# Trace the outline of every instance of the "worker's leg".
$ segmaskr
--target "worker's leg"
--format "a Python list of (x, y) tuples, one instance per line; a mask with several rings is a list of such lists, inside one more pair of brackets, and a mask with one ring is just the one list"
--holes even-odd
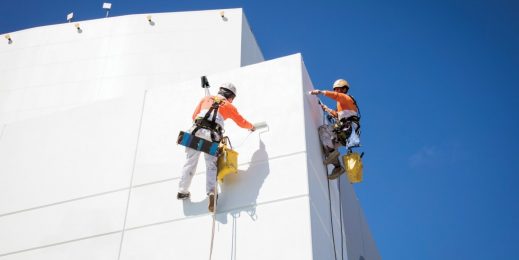
[(211, 193), (217, 194), (215, 187), (216, 187), (217, 167), (217, 157), (208, 154), (204, 154), (205, 158), (206, 168), (206, 192), (208, 195)]
[(333, 126), (329, 125), (321, 125), (318, 130), (319, 136), (323, 149), (325, 156), (325, 158), (323, 162), (325, 164), (338, 164), (338, 157), (340, 154), (337, 148), (337, 146), (333, 140), (335, 139), (335, 134), (333, 131)]
[[(215, 189), (216, 182), (217, 166), (217, 157), (204, 153), (204, 155), (206, 166), (206, 192), (208, 195), (212, 192), (216, 194)], [(196, 132), (196, 136), (207, 140), (211, 140), (211, 131), (207, 129), (200, 129)], [(220, 140), (220, 136), (215, 136), (215, 141), (219, 141)]]
[(186, 148), (186, 158), (181, 177), (179, 184), (179, 192), (182, 193), (188, 193), (191, 182), (196, 170), (197, 163), (201, 152), (198, 151), (190, 148)]
[(335, 136), (335, 135), (333, 132), (333, 126), (329, 125), (323, 125), (318, 128), (319, 137), (321, 142), (322, 146), (329, 149), (335, 149), (335, 146), (333, 140)]

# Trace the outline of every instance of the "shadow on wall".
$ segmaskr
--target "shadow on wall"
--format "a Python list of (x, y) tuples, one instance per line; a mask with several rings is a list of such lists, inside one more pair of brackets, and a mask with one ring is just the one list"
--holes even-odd
[[(241, 216), (242, 210), (254, 220), (257, 218), (256, 211), (256, 202), (261, 188), (270, 171), (268, 155), (264, 144), (260, 137), (259, 142), (259, 148), (254, 153), (251, 158), (251, 162), (248, 168), (243, 171), (239, 171), (237, 175), (233, 175), (232, 177), (225, 180), (221, 187), (221, 193), (218, 206), (224, 210), (230, 209), (229, 213), (234, 219)], [(227, 214), (217, 214), (217, 221), (224, 224), (227, 223)]]
[[(244, 211), (254, 220), (256, 217), (256, 201), (261, 187), (270, 171), (268, 157), (263, 141), (259, 138), (259, 147), (254, 153), (251, 158), (251, 162), (249, 166), (246, 170), (239, 170), (238, 174), (227, 175), (223, 184), (219, 184), (221, 188), (218, 199), (217, 212), (217, 221), (226, 225), (228, 214), (218, 213), (228, 211), (234, 219), (241, 214), (243, 208), (248, 208)], [(183, 207), (184, 215), (189, 216), (204, 214), (208, 213), (207, 207), (208, 205), (208, 198), (201, 201), (195, 202), (188, 200), (183, 200)]]

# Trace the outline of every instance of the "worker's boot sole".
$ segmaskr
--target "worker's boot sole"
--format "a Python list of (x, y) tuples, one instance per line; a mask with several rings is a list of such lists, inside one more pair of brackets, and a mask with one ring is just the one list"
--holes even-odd
[(190, 198), (190, 194), (189, 192), (185, 193), (178, 192), (177, 195), (177, 199), (180, 200), (185, 200)]
[(215, 200), (215, 195), (211, 193), (208, 198), (209, 200), (208, 210), (213, 213), (215, 212), (217, 196), (216, 195), (216, 199)]

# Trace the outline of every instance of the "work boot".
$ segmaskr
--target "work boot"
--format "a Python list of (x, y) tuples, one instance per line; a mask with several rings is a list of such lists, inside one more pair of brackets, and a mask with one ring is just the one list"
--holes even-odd
[(216, 198), (215, 200), (215, 195), (214, 193), (210, 193), (208, 198), (209, 200), (208, 210), (213, 213), (215, 212), (216, 204), (216, 202), (218, 197), (216, 194)]
[(189, 192), (185, 193), (179, 192), (177, 194), (177, 199), (180, 200), (185, 200), (190, 198), (190, 194)]
[(328, 177), (329, 180), (333, 180), (338, 178), (339, 176), (345, 172), (345, 169), (339, 165), (337, 167), (336, 165), (332, 172)]
[(333, 163), (336, 159), (337, 160), (340, 154), (341, 153), (337, 150), (339, 149), (334, 149), (334, 150), (326, 155), (326, 157), (323, 162), (326, 165)]

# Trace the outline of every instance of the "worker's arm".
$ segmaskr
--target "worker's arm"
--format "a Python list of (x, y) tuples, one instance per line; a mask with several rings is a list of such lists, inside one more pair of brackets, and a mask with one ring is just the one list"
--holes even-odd
[(337, 111), (336, 111), (332, 109), (331, 109), (325, 105), (321, 103), (320, 103), (323, 110), (328, 113), (334, 117), (337, 117), (338, 115)]
[[(334, 110), (329, 108), (325, 105), (320, 102), (320, 104), (323, 110), (324, 110), (328, 113), (332, 115), (333, 117), (337, 117), (338, 115), (337, 111)], [(327, 92), (334, 94), (338, 94), (338, 93), (326, 91), (318, 90), (313, 90), (309, 92), (311, 93), (309, 94), (316, 95), (323, 94), (327, 96), (326, 93)], [(338, 100), (333, 97), (330, 97), (336, 100)]]
[(253, 125), (239, 114), (236, 108), (232, 104), (228, 103), (225, 104), (227, 111), (228, 109), (228, 117), (232, 119), (236, 124), (242, 128), (248, 129), (254, 131), (255, 129)]
[(350, 97), (349, 99), (348, 95), (341, 93), (333, 91), (321, 91), (321, 93), (327, 97), (331, 98), (339, 102), (340, 103), (345, 103), (349, 102)]

